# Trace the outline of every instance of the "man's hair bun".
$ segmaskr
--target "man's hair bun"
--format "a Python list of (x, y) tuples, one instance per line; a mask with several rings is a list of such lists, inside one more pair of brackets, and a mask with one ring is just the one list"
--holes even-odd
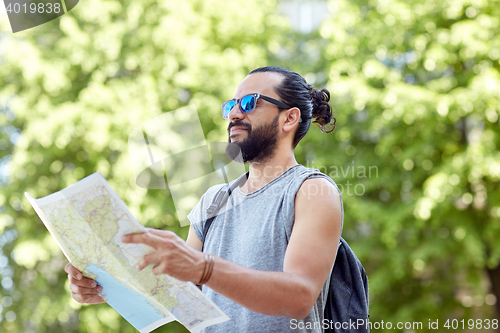
[[(280, 100), (292, 107), (297, 107), (300, 111), (300, 120), (293, 141), (293, 148), (295, 148), (301, 139), (305, 136), (309, 129), (312, 122), (317, 123), (323, 133), (331, 133), (335, 127), (335, 119), (332, 115), (332, 110), (329, 102), (330, 98), (330, 94), (327, 89), (317, 90), (313, 86), (308, 84), (302, 76), (297, 73), (281, 67), (267, 66), (269, 67), (262, 67), (254, 70), (249, 74), (271, 72), (279, 74), (283, 76), (283, 80), (274, 89)], [(286, 109), (278, 109), (281, 112)]]
[(311, 86), (309, 86), (311, 97), (313, 104), (312, 117), (317, 119), (312, 122), (318, 124), (322, 132), (326, 133), (330, 133), (335, 129), (336, 121), (332, 114), (332, 109), (329, 103), (330, 97), (330, 93), (327, 89), (323, 89), (319, 90)]

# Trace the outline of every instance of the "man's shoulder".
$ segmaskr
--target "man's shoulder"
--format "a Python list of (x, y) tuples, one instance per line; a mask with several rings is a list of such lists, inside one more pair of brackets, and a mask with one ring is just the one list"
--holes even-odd
[(330, 185), (334, 187), (337, 187), (335, 182), (330, 176), (315, 168), (312, 168), (301, 165), (299, 172), (303, 176), (304, 182), (306, 181), (321, 184), (321, 183), (326, 185), (324, 186), (328, 186)]
[(336, 183), (331, 177), (317, 169), (304, 166), (301, 166), (299, 173), (301, 175), (300, 179), (300, 183), (298, 187), (297, 196), (304, 195), (310, 198), (312, 196), (318, 196), (337, 197), (341, 196), (340, 191)]
[(313, 177), (307, 178), (303, 181), (295, 197), (295, 211), (297, 216), (299, 216), (301, 212), (307, 214), (307, 220), (309, 220), (310, 214), (329, 216), (338, 216), (340, 219), (340, 226), (342, 231), (343, 219), (343, 207), (341, 191), (333, 180), (329, 177), (323, 174), (323, 176), (318, 176), (319, 174), (315, 173)]
[(340, 195), (339, 190), (334, 181), (327, 176), (323, 177), (317, 177), (311, 177), (304, 180), (299, 189), (298, 194), (306, 195), (311, 196), (330, 196), (339, 197)]
[(316, 174), (321, 175), (325, 177), (330, 178), (327, 174), (323, 173), (322, 171), (316, 168), (312, 168), (307, 166), (301, 165), (303, 164), (298, 164), (297, 169), (299, 173), (306, 174)]

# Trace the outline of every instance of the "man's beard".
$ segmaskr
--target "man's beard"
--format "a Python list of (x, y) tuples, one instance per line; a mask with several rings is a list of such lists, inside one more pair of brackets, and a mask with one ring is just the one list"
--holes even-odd
[(242, 162), (241, 161), (237, 156), (241, 149), (241, 155), (242, 161), (244, 163), (249, 161), (262, 163), (267, 161), (272, 158), (277, 147), (278, 129), (278, 120), (279, 116), (278, 114), (270, 124), (266, 124), (257, 128), (253, 129), (248, 125), (237, 121), (234, 122), (231, 127), (236, 126), (241, 126), (247, 128), (247, 138), (242, 141), (231, 142), (229, 137), (229, 144), (226, 150), (226, 154), (233, 160)]

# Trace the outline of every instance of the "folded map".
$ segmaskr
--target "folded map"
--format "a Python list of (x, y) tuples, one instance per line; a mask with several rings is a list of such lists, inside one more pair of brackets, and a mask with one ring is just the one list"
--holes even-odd
[(153, 275), (151, 266), (139, 271), (136, 267), (143, 256), (154, 251), (151, 247), (141, 244), (126, 244), (119, 241), (122, 235), (147, 231), (137, 220), (101, 174), (97, 172), (60, 191), (39, 199), (34, 199), (27, 192), (25, 195), (42, 221), (72, 265), (82, 272), (84, 276), (94, 279), (103, 289), (101, 297), (141, 333), (147, 333), (175, 319), (192, 332), (198, 332), (208, 326), (230, 320), (227, 316), (192, 283), (180, 281), (167, 275)]

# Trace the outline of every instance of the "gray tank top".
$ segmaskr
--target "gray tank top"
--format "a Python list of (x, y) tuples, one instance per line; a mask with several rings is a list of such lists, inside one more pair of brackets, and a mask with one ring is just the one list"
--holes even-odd
[[(206, 211), (217, 192), (224, 184), (213, 186), (204, 194), (200, 201), (187, 216), (200, 240), (204, 241), (204, 251), (249, 268), (264, 271), (283, 271), (285, 253), (292, 231), (294, 220), (294, 206), (295, 196), (303, 181), (309, 178), (320, 177), (326, 178), (339, 190), (334, 181), (318, 170), (305, 167), (299, 164), (290, 168), (273, 180), (258, 190), (248, 194), (243, 193), (238, 186), (228, 200), (227, 209), (215, 218), (207, 235), (207, 239), (203, 239), (203, 228), (207, 216)], [(257, 333), (268, 332), (322, 332), (323, 314), (329, 287), (329, 276), (317, 300), (308, 316), (302, 321), (279, 316), (263, 315), (247, 309), (223, 296), (204, 286), (202, 291), (230, 317), (230, 321), (204, 328), (204, 333), (253, 332)], [(341, 198), (342, 222), (343, 227), (344, 212)]]

